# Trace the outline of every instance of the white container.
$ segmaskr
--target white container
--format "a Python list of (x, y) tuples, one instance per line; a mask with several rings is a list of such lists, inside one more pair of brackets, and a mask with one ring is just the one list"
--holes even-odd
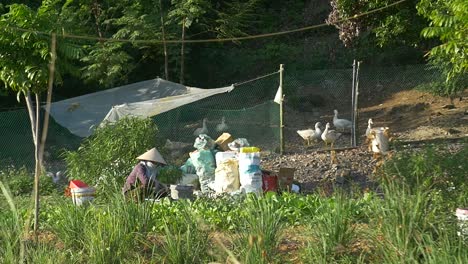
[(459, 231), (457, 232), (458, 236), (460, 236), (464, 238), (468, 238), (468, 208), (457, 208), (456, 211), (456, 215), (458, 219), (458, 223)]
[(84, 205), (89, 203), (94, 200), (95, 196), (95, 188), (91, 187), (87, 187), (83, 188), (75, 188), (71, 189), (71, 194), (73, 203), (78, 206)]

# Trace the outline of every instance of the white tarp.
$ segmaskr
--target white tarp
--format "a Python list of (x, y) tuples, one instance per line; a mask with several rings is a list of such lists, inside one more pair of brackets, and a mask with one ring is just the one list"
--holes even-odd
[(186, 104), (211, 96), (222, 93), (229, 92), (235, 88), (232, 86), (213, 89), (203, 89), (190, 87), (157, 78), (152, 80), (144, 81), (90, 94), (52, 103), (51, 108), (51, 114), (55, 121), (68, 129), (72, 133), (82, 137), (86, 137), (92, 134), (94, 128), (100, 125), (101, 123), (114, 122), (125, 116), (131, 115), (133, 116), (148, 117), (157, 115)]

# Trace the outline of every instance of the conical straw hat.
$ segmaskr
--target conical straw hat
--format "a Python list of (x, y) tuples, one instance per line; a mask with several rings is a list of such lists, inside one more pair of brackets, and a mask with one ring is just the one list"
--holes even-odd
[(153, 148), (136, 158), (139, 160), (143, 160), (156, 162), (161, 163), (167, 165), (167, 163), (162, 156), (158, 151), (156, 148)]

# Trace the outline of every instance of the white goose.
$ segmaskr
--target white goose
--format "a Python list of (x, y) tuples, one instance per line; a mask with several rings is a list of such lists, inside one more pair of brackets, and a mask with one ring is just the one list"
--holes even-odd
[(372, 147), (371, 142), (374, 135), (371, 133), (372, 131), (373, 120), (370, 117), (368, 121), (368, 126), (365, 133), (366, 139), (366, 143), (368, 146), (368, 150), (370, 151)]
[(370, 133), (372, 129), (373, 121), (370, 117), (368, 121), (368, 126), (366, 130), (366, 133), (365, 134), (368, 139), (370, 137)]
[(208, 119), (206, 118), (204, 118), (203, 121), (203, 126), (201, 128), (197, 128), (194, 132), (193, 135), (195, 136), (199, 136), (201, 134), (207, 134), (209, 133), (206, 123)]
[(310, 140), (316, 141), (320, 140), (320, 135), (321, 137), (322, 132), (320, 128), (321, 123), (319, 122), (318, 121), (315, 125), (315, 130), (310, 129), (304, 130), (297, 130), (297, 132), (307, 143), (307, 145), (310, 145)]
[(350, 131), (350, 130), (352, 127), (352, 122), (348, 120), (344, 119), (339, 119), (338, 116), (338, 112), (335, 108), (334, 112), (333, 125), (338, 129), (336, 130), (345, 131)]
[(229, 128), (225, 121), (225, 117), (223, 115), (221, 123), (216, 126), (216, 131), (219, 132), (226, 132)]
[(322, 140), (324, 141), (326, 145), (330, 144), (332, 149), (334, 143), (342, 134), (337, 132), (334, 130), (330, 130), (330, 123), (327, 123), (324, 131), (321, 135)]
[(341, 133), (339, 133), (334, 130), (329, 130), (331, 124), (327, 123), (324, 131), (321, 136), (322, 140), (324, 141), (327, 146), (328, 142), (330, 145), (331, 158), (331, 162), (334, 163), (336, 162), (336, 154), (334, 150), (332, 150), (333, 148), (334, 143), (341, 135)]

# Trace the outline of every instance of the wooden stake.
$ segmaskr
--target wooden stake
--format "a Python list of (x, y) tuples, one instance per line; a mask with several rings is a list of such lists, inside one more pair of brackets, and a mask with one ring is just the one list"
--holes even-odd
[[(283, 154), (285, 149), (284, 138), (284, 134), (283, 109), (284, 96), (281, 93), (280, 109), (280, 136), (280, 154)], [(284, 65), (282, 64), (280, 64), (280, 90), (283, 94), (283, 79)]]

